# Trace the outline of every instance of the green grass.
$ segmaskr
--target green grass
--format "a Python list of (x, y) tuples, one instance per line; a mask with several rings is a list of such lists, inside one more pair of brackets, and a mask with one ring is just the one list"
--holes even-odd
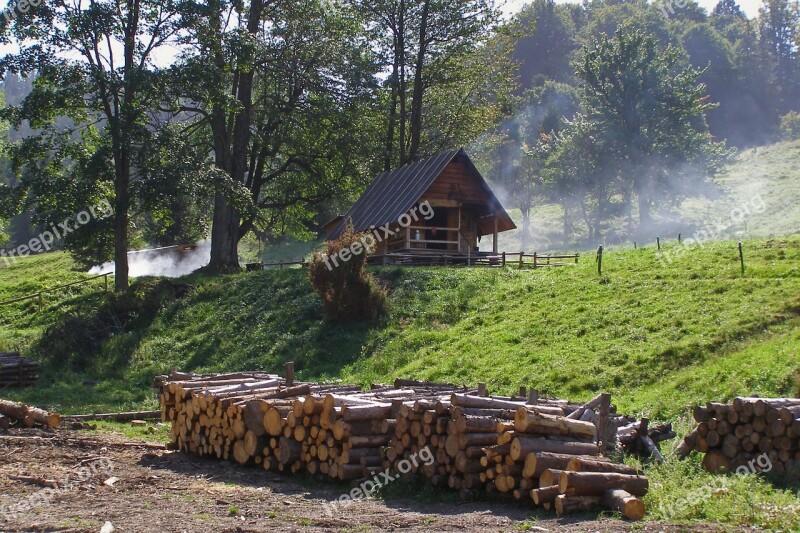
[[(372, 324), (330, 325), (323, 320), (321, 302), (311, 290), (305, 270), (293, 269), (214, 277), (195, 275), (179, 281), (137, 280), (128, 295), (105, 295), (101, 283), (49, 294), (42, 309), (35, 300), (0, 308), (0, 350), (19, 348), (44, 364), (39, 387), (3, 395), (70, 413), (155, 408), (152, 377), (173, 367), (189, 371), (282, 370), (284, 362), (295, 361), (300, 379), (355, 382), (366, 385), (406, 377), (471, 384), (485, 380), (493, 393), (510, 393), (523, 384), (549, 394), (581, 401), (608, 390), (621, 411), (681, 423), (681, 433), (690, 429), (684, 415), (691, 404), (728, 400), (737, 395), (797, 395), (800, 383), (800, 237), (750, 238), (744, 237), (747, 271), (741, 275), (736, 241), (719, 242), (681, 253), (673, 239), (664, 244), (670, 260), (660, 262), (653, 244), (635, 251), (629, 246), (608, 247), (601, 280), (592, 253), (582, 257), (578, 265), (554, 270), (381, 268), (373, 271), (390, 290), (390, 313)], [(787, 531), (798, 530), (796, 492), (781, 490), (755, 476), (733, 477), (725, 490), (715, 492), (717, 478), (701, 472), (697, 458), (649, 470), (653, 488), (647, 499), (653, 519), (685, 523), (714, 520), (737, 528), (746, 524)], [(743, 154), (741, 167), (737, 166), (719, 183), (729, 189), (728, 201), (683, 206), (687, 214), (695, 210), (697, 221), (728, 212), (757, 190), (767, 207), (793, 204), (776, 216), (751, 217), (747, 231), (764, 235), (795, 232), (800, 222), (793, 206), (800, 203), (795, 167), (800, 143), (786, 143)], [(0, 301), (86, 277), (64, 253), (26, 258), (8, 269), (0, 266)], [(154, 433), (125, 425), (99, 424), (97, 431), (123, 432), (131, 438), (165, 439), (163, 429)], [(300, 253), (302, 245), (287, 245), (286, 249), (256, 252), (266, 258)], [(556, 224), (559, 214), (549, 207), (542, 211)]]
[[(24, 332), (26, 341), (45, 364), (41, 388), (14, 394), (19, 398), (52, 405), (66, 412), (112, 408), (153, 407), (152, 377), (173, 367), (198, 371), (256, 369), (277, 372), (291, 359), (302, 378), (362, 382), (389, 382), (399, 376), (470, 383), (486, 381), (494, 392), (510, 392), (525, 384), (546, 393), (581, 400), (601, 390), (610, 391), (621, 409), (661, 418), (679, 415), (692, 403), (726, 399), (739, 394), (787, 394), (795, 392), (800, 365), (796, 355), (800, 340), (800, 238), (746, 242), (748, 274), (740, 274), (735, 243), (715, 243), (682, 256), (665, 266), (657, 260), (655, 249), (611, 250), (605, 256), (604, 282), (598, 278), (593, 257), (585, 255), (577, 266), (532, 272), (513, 269), (417, 269), (385, 268), (374, 271), (391, 289), (390, 315), (374, 323), (339, 326), (328, 324), (302, 270), (274, 271), (217, 277), (195, 276), (181, 282), (191, 285), (188, 295), (179, 299), (169, 292), (172, 284), (146, 280), (137, 281), (130, 297), (105, 296), (101, 292), (79, 294), (44, 308), (12, 309), (11, 330)], [(20, 268), (1, 278), (14, 284), (30, 260), (34, 272), (40, 271), (43, 257), (20, 262)], [(63, 267), (64, 256), (54, 255), (54, 264)]]

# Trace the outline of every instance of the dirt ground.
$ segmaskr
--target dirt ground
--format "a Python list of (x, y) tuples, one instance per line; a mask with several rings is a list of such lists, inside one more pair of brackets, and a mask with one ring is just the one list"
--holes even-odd
[[(427, 504), (412, 494), (356, 502), (330, 517), (324, 507), (350, 489), (345, 486), (279, 475), (254, 468), (243, 468), (224, 462), (208, 461), (169, 451), (128, 446), (129, 441), (122, 436), (69, 431), (12, 430), (0, 436), (0, 531), (99, 531), (110, 522), (115, 531), (158, 532), (338, 531), (345, 532), (398, 531), (564, 531), (569, 532), (684, 531), (688, 528), (651, 523), (631, 524), (617, 520), (561, 519), (514, 503), (443, 501)], [(59, 481), (62, 487), (57, 490), (47, 489), (29, 480), (10, 479), (17, 476)], [(715, 528), (705, 527), (696, 531), (722, 531)]]

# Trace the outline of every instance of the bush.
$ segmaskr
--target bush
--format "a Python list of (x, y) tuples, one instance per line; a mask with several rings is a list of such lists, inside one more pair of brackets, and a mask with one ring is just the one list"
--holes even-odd
[(785, 140), (796, 140), (800, 139), (800, 113), (796, 112), (791, 112), (781, 117), (781, 124), (780, 129), (782, 138)]
[(387, 309), (387, 293), (365, 269), (366, 253), (354, 254), (346, 261), (339, 259), (340, 251), (363, 248), (362, 244), (365, 234), (357, 234), (349, 224), (347, 229), (337, 240), (327, 242), (325, 252), (314, 254), (310, 268), (310, 280), (314, 290), (322, 297), (326, 318), (332, 322), (346, 322), (371, 320), (385, 313)]

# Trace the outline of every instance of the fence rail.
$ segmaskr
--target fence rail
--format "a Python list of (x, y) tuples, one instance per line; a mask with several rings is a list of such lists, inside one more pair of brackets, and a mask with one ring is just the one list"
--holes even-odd
[(452, 255), (444, 254), (424, 254), (390, 253), (370, 257), (370, 264), (375, 265), (386, 264), (393, 264), (407, 266), (456, 266), (479, 267), (516, 267), (520, 269), (534, 268), (560, 267), (579, 263), (580, 254), (564, 255), (541, 255), (536, 253), (528, 254), (521, 252), (512, 253), (504, 252), (497, 254), (470, 255), (456, 254)]
[(253, 263), (245, 265), (248, 272), (262, 271), (270, 268), (276, 268), (283, 269), (288, 267), (297, 266), (307, 267), (309, 263), (305, 261), (299, 261), (289, 262), (281, 261), (277, 263)]
[(39, 292), (16, 298), (8, 301), (0, 302), (0, 307), (30, 300), (38, 299), (39, 307), (43, 307), (44, 303), (44, 295), (50, 293), (60, 290), (80, 285), (83, 285), (101, 278), (104, 279), (104, 291), (108, 293), (108, 277), (115, 275), (112, 273), (105, 274), (88, 278), (74, 282), (50, 288)]

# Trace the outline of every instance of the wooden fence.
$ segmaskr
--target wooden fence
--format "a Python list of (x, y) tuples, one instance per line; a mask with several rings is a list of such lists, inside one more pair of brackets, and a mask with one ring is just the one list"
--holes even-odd
[(83, 285), (102, 278), (104, 281), (104, 291), (109, 292), (108, 278), (114, 274), (112, 273), (109, 273), (97, 276), (44, 290), (37, 293), (31, 294), (6, 301), (0, 303), (0, 307), (30, 300), (38, 300), (39, 309), (44, 306), (44, 296), (49, 293), (76, 286)]
[(455, 255), (439, 254), (412, 254), (394, 253), (375, 256), (370, 257), (369, 262), (373, 265), (431, 266), (493, 267), (497, 268), (512, 267), (523, 269), (531, 269), (551, 267), (560, 267), (578, 263), (581, 254), (563, 255), (541, 255), (537, 253), (529, 254), (522, 252), (509, 253), (508, 251), (498, 254), (479, 255), (473, 256), (459, 254)]

